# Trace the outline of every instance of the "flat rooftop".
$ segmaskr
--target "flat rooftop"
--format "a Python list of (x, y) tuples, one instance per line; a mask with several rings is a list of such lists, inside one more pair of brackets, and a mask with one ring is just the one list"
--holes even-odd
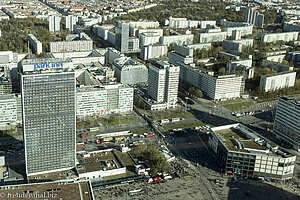
[(223, 142), (228, 149), (233, 151), (248, 152), (248, 150), (244, 149), (239, 149), (236, 140), (242, 141), (243, 145), (244, 143), (244, 148), (254, 149), (261, 150), (267, 150), (267, 148), (261, 145), (246, 137), (247, 136), (238, 129), (234, 128), (228, 128), (230, 129), (225, 129), (217, 131), (215, 131), (215, 134), (222, 137), (223, 138)]
[(50, 181), (65, 180), (63, 179), (74, 178), (78, 176), (73, 172), (75, 171), (70, 170), (66, 170), (64, 171), (55, 172), (51, 173), (47, 173), (38, 175), (28, 176), (29, 182), (35, 182)]
[[(79, 182), (53, 182), (34, 184), (19, 185), (5, 186), (0, 186), (0, 192), (5, 194), (6, 199), (14, 199), (14, 198), (23, 200), (32, 199), (53, 199), (76, 200), (78, 199), (83, 200), (93, 200), (92, 190), (88, 181), (81, 181)], [(25, 197), (19, 196), (11, 196), (14, 195), (23, 195), (23, 193)], [(49, 198), (48, 194), (54, 194)], [(43, 196), (40, 195), (47, 195)]]
[[(79, 174), (84, 173), (96, 171), (106, 170), (110, 170), (120, 168), (127, 166), (133, 166), (134, 164), (133, 160), (131, 159), (127, 153), (123, 153), (119, 151), (115, 150), (115, 152), (117, 156), (112, 152), (114, 151), (108, 151), (94, 152), (87, 154), (90, 156), (83, 156), (82, 154), (78, 154), (77, 157), (79, 164), (77, 164), (77, 169)], [(119, 160), (120, 159), (122, 163), (122, 165)], [(126, 166), (122, 166), (123, 163)]]

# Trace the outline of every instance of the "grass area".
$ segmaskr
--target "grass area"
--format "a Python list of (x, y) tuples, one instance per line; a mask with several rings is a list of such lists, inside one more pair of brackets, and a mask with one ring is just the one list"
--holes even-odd
[(100, 121), (102, 124), (106, 126), (113, 125), (121, 124), (132, 123), (136, 122), (135, 118), (133, 117), (117, 117), (112, 120), (101, 119)]
[(151, 118), (154, 119), (158, 120), (159, 119), (163, 119), (178, 118), (187, 117), (192, 115), (192, 114), (186, 111), (180, 110), (181, 109), (177, 109), (173, 110), (157, 111), (152, 111), (151, 114)]
[(251, 102), (239, 102), (230, 104), (226, 104), (222, 106), (233, 112), (238, 111), (239, 111), (248, 107), (249, 107), (254, 104), (254, 103), (250, 101)]
[(132, 130), (130, 131), (134, 134), (142, 134), (146, 132), (149, 132), (151, 130), (147, 129), (139, 129), (137, 130)]
[(129, 153), (123, 153), (119, 151), (115, 151), (116, 153), (122, 161), (123, 162), (125, 166), (134, 166), (135, 164), (134, 162), (128, 154)]
[(163, 129), (166, 131), (174, 129), (185, 128), (194, 127), (207, 125), (203, 122), (195, 122), (193, 123), (177, 124), (175, 125), (163, 126)]

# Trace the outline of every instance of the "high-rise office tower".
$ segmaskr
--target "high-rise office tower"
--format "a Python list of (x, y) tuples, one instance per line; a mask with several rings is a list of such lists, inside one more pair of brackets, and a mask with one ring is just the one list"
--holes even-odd
[(178, 91), (179, 77), (179, 73), (180, 69), (179, 66), (177, 66), (161, 61), (152, 61), (152, 62), (149, 68), (149, 75), (148, 79), (149, 83), (148, 88), (148, 93), (156, 102), (161, 103), (163, 102), (168, 104), (168, 107), (174, 107), (176, 106)]
[(78, 20), (78, 17), (77, 16), (69, 15), (67, 16), (66, 17), (66, 29), (67, 29), (71, 31), (73, 31), (74, 27), (76, 24)]
[(49, 16), (49, 31), (53, 32), (58, 31), (60, 31), (60, 25), (61, 17), (53, 15), (54, 16)]
[(299, 151), (300, 151), (300, 99), (296, 99), (291, 97), (283, 97), (279, 99), (275, 116), (273, 133), (279, 138), (286, 144), (290, 147), (291, 147)]
[(58, 171), (66, 170), (75, 167), (76, 141), (76, 123), (75, 76), (74, 72), (69, 72), (62, 68), (68, 64), (61, 60), (55, 59), (35, 59), (31, 60), (26, 60), (22, 61), (21, 76), (22, 112), (25, 155), (26, 174), (28, 176)]
[(116, 22), (115, 33), (115, 41), (116, 49), (122, 52), (124, 52), (128, 51), (129, 35), (129, 27), (130, 25), (128, 21), (118, 21)]

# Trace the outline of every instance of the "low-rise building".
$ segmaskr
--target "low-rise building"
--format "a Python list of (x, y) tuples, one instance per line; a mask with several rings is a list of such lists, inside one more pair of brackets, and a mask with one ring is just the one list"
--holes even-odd
[(278, 73), (261, 76), (260, 83), (260, 85), (264, 92), (274, 91), (277, 90), (294, 86), (296, 78), (296, 72), (290, 71), (286, 71), (284, 72), (280, 72)]
[(134, 162), (128, 154), (112, 149), (106, 149), (102, 150), (88, 152), (77, 152), (77, 163), (76, 167), (78, 172), (79, 178), (89, 180), (93, 179), (95, 180), (99, 180), (104, 177), (112, 176), (117, 175), (122, 175), (126, 176), (126, 171), (127, 173), (126, 167), (129, 166), (134, 167)]
[(24, 184), (1, 186), (0, 188), (3, 192), (3, 193), (7, 199), (13, 198), (22, 199), (67, 199), (89, 200), (93, 200), (95, 199), (92, 188), (91, 182), (87, 181), (65, 181), (60, 181), (52, 182), (46, 181), (48, 182), (38, 183)]
[(222, 171), (229, 175), (250, 177), (264, 179), (271, 179), (275, 181), (284, 181), (293, 178), (293, 175), (296, 157), (283, 149), (280, 149), (278, 146), (262, 137), (254, 131), (242, 124), (232, 124), (211, 128), (210, 132), (209, 144), (214, 154), (215, 153), (219, 163), (222, 167)]

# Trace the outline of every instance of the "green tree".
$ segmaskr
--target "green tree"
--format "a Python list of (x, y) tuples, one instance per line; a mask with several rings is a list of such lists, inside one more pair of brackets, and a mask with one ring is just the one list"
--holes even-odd
[(203, 94), (201, 90), (200, 89), (196, 89), (194, 92), (195, 96), (199, 98), (202, 98), (203, 96)]
[(220, 69), (219, 67), (218, 73), (221, 74), (226, 74), (226, 68), (225, 67), (221, 67)]

